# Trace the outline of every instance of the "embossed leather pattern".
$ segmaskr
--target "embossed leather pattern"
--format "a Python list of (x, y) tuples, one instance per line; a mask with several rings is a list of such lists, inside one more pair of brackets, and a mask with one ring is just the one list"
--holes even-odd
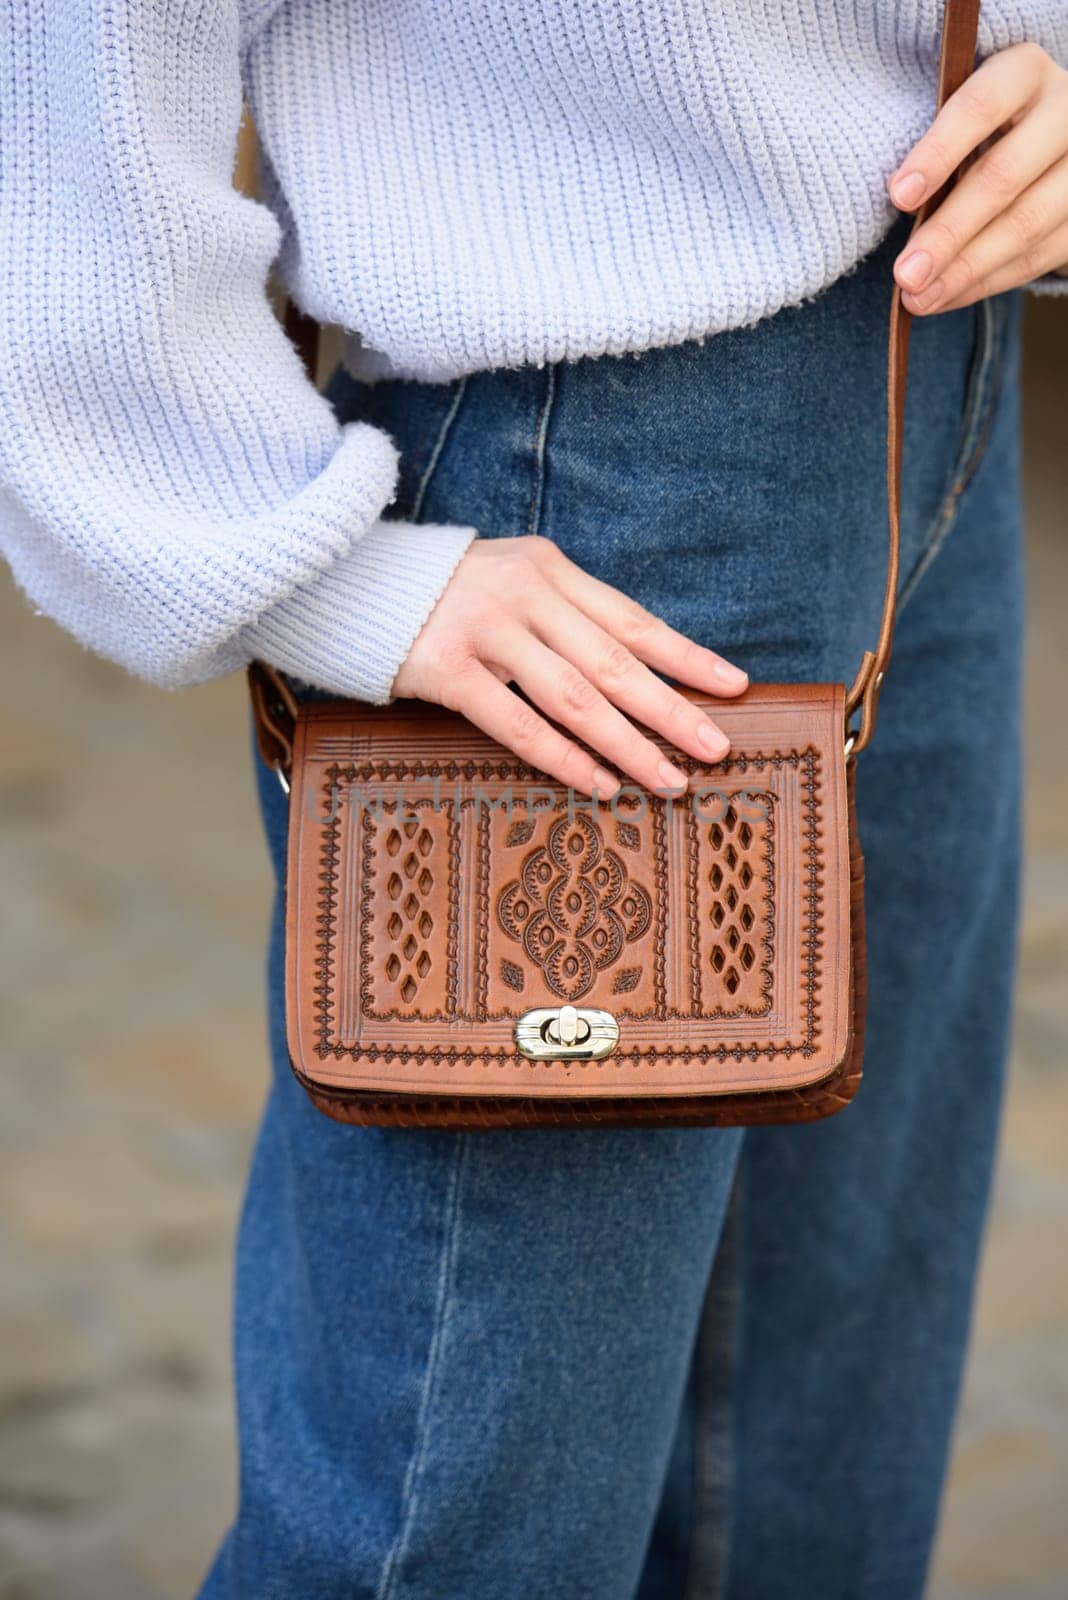
[[(738, 702), (703, 702), (733, 740), (729, 759), (712, 767), (668, 751), (691, 777), (687, 796), (672, 801), (625, 789), (613, 804), (593, 806), (537, 774), (462, 719), (435, 708), (400, 704), (381, 710), (341, 701), (301, 705), (293, 732), (287, 920), (287, 1011), (293, 1068), (323, 1110), (344, 1120), (482, 1126), (576, 1122), (779, 1120), (822, 1113), (849, 1098), (860, 1075), (851, 1051), (857, 1028), (850, 908), (850, 825), (842, 686), (755, 686)], [(620, 1025), (619, 1046), (603, 1060), (529, 1060), (515, 1046), (514, 1022), (531, 1008), (568, 1004), (609, 1010)]]

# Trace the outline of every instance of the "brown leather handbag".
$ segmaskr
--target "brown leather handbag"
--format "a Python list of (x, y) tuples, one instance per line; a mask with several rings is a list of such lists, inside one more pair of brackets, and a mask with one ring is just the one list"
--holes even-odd
[[(260, 748), (290, 789), (286, 898), (286, 1008), (292, 1069), (318, 1108), (334, 1119), (361, 1125), (503, 1127), (755, 1124), (814, 1120), (845, 1107), (861, 1081), (866, 982), (862, 860), (854, 806), (855, 759), (871, 738), (892, 641), (899, 565), (901, 448), (909, 322), (896, 287), (891, 296), (888, 371), (889, 558), (881, 631), (851, 685), (754, 685), (738, 700), (719, 702), (691, 693), (731, 738), (729, 757), (710, 766), (663, 745), (689, 777), (688, 794), (672, 801), (625, 787), (613, 801), (594, 806), (533, 770), (456, 714), (410, 701), (379, 708), (341, 700), (298, 702), (280, 675), (257, 662), (249, 676)], [(938, 104), (971, 72), (975, 48), (978, 0), (946, 0)]]

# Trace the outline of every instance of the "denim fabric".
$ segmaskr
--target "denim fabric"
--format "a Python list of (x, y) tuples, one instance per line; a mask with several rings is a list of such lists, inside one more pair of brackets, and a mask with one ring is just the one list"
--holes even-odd
[[(1018, 721), (1021, 597), (1016, 427), (1016, 302), (1010, 296), (917, 327), (907, 430), (902, 616), (875, 743), (859, 763), (859, 809), (868, 866), (870, 1001), (866, 1077), (856, 1104), (826, 1125), (781, 1129), (459, 1133), (344, 1129), (319, 1116), (290, 1077), (284, 1045), (281, 920), (275, 917), (270, 972), (273, 1077), (241, 1225), (236, 1291), (236, 1353), (241, 1451), (240, 1511), (202, 1593), (211, 1600), (351, 1597), (366, 1600), (906, 1600), (922, 1593), (960, 1374), (996, 1131), (1009, 1012), (1018, 870)], [(748, 329), (634, 357), (483, 374), (448, 385), (334, 383), (337, 411), (385, 424), (401, 444), (406, 468), (396, 515), (478, 525), (485, 537), (534, 531), (762, 679), (849, 679), (877, 629), (885, 559), (883, 384), (888, 283), (901, 234), (817, 300)], [(281, 789), (260, 769), (266, 836), (281, 875), (286, 817)]]

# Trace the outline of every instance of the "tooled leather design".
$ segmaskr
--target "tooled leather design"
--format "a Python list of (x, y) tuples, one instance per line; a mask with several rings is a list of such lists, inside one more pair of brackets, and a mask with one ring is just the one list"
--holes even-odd
[(525, 975), (522, 968), (516, 963), (502, 958), (500, 965), (502, 979), (508, 987), (517, 992), (522, 992), (525, 986)]
[(451, 1016), (459, 1011), (459, 960), (458, 929), (459, 921), (456, 911), (458, 888), (460, 881), (460, 831), (455, 813), (450, 811), (448, 818), (449, 864), (449, 912), (447, 938), (447, 966), (446, 1009)]
[[(744, 1038), (712, 1044), (644, 1043), (617, 1052), (617, 1058), (635, 1063), (675, 1057), (703, 1064), (714, 1062), (785, 1058), (812, 1055), (819, 1030), (818, 972), (822, 917), (822, 829), (819, 798), (819, 756), (812, 748), (802, 751), (775, 751), (728, 758), (722, 771), (759, 772), (788, 765), (801, 769), (802, 808), (806, 881), (803, 901), (805, 909), (802, 954), (803, 1025), (798, 1037), (760, 1042)], [(368, 1040), (347, 1046), (339, 1036), (335, 1023), (332, 979), (339, 889), (338, 878), (339, 851), (336, 819), (323, 829), (319, 902), (317, 908), (317, 982), (314, 993), (319, 1055), (389, 1063), (404, 1059), (422, 1066), (444, 1061), (461, 1065), (511, 1059), (512, 1051), (508, 1047), (470, 1046), (434, 1044), (423, 1048), (413, 1038), (401, 1048)], [(697, 1015), (760, 1016), (768, 1009), (774, 939), (773, 914), (773, 866), (769, 828), (767, 839), (766, 885), (764, 913), (767, 919), (762, 962), (743, 963), (739, 973), (739, 984), (753, 974), (760, 976), (760, 1003), (749, 1002), (729, 1011), (699, 1011)], [(418, 911), (411, 890), (400, 894), (402, 926), (395, 931), (401, 945), (399, 974), (406, 976), (414, 966), (416, 978), (429, 976), (418, 972), (419, 952), (414, 948), (405, 955), (408, 939), (407, 925), (418, 925)], [(619, 853), (601, 844), (601, 856), (613, 859), (606, 882), (607, 904), (604, 908), (617, 916), (616, 905), (623, 893), (622, 883), (630, 878)], [(536, 910), (547, 911), (549, 893), (557, 906), (565, 892), (567, 856), (556, 862), (550, 854), (554, 869), (545, 885), (537, 886)], [(657, 884), (653, 916), (663, 905), (667, 894), (662, 815), (657, 807), (650, 814), (660, 820), (654, 844)], [(360, 994), (365, 1016), (405, 1016), (413, 1013), (395, 1009), (385, 1012), (375, 1009), (369, 986), (370, 956), (363, 951), (360, 962)], [(663, 984), (664, 940), (658, 936), (654, 942), (654, 975), (659, 1015), (664, 1013)], [(361, 903), (361, 937), (369, 939), (372, 874), (364, 870)], [(588, 940), (593, 929), (581, 914), (589, 904), (582, 892), (571, 914), (578, 919), (573, 925), (564, 921), (564, 928), (582, 928), (582, 934), (571, 933), (571, 938)], [(640, 968), (619, 965), (614, 993), (626, 994), (640, 982)], [(490, 865), (488, 849), (478, 850), (478, 900), (488, 901)], [(356, 766), (327, 769), (331, 781), (356, 782), (367, 775)], [(517, 960), (504, 978), (509, 989), (520, 995), (524, 984), (522, 964)], [(485, 937), (489, 916), (478, 916), (480, 948), (479, 967), (484, 982), (488, 964), (485, 958)], [(564, 943), (566, 955), (572, 950), (551, 917), (542, 919), (558, 935), (537, 969), (544, 972), (550, 950)], [(454, 900), (458, 878), (458, 861), (450, 867), (450, 934), (455, 930)], [(618, 939), (609, 924), (603, 947), (595, 948), (591, 961), (597, 972), (596, 954), (613, 951)], [(396, 762), (397, 775), (424, 776), (426, 771), (424, 764)], [(744, 922), (732, 923), (739, 937), (725, 947), (738, 956), (746, 942)], [(577, 967), (564, 972), (565, 981), (573, 983), (583, 978), (587, 969), (580, 959)], [(733, 829), (723, 831), (723, 849), (730, 847), (729, 833), (741, 840), (740, 821), (736, 812)], [(514, 931), (505, 925), (505, 932), (516, 941), (517, 952), (528, 953), (517, 924)], [(449, 986), (449, 1016), (457, 1016), (455, 977)], [(731, 869), (743, 878), (744, 852), (738, 851)], [(739, 895), (730, 911), (740, 919), (746, 901)], [(458, 775), (471, 778), (477, 769), (474, 763), (463, 763), (464, 771)], [(506, 892), (522, 882), (522, 872), (499, 895), (499, 904)], [(634, 849), (634, 835), (621, 840), (617, 833), (617, 842)], [(541, 859), (541, 846), (528, 854), (527, 860)], [(561, 972), (561, 955), (557, 955), (550, 971)], [(751, 853), (757, 841), (750, 837), (745, 849)], [(484, 993), (480, 995), (480, 1013), (485, 1016)], [(623, 949), (627, 947), (627, 924), (624, 924)], [(727, 938), (728, 923), (725, 916), (722, 930)], [(421, 869), (413, 869), (417, 887)], [(514, 776), (514, 769), (505, 769), (503, 776)], [(455, 945), (449, 963), (455, 968)], [(417, 1012), (421, 1015), (445, 1015), (437, 1012)], [(448, 808), (455, 828), (454, 808)], [(405, 906), (411, 913), (404, 924)], [(618, 951), (611, 958), (619, 961)]]
[[(410, 808), (417, 814), (397, 814), (396, 805), (383, 805), (381, 819), (366, 810), (361, 841), (362, 870), (359, 903), (359, 995), (362, 1014), (379, 1020), (456, 1014), (458, 1007), (457, 903), (459, 884), (459, 833), (452, 810), (438, 811), (431, 801), (420, 800)], [(448, 896), (444, 942), (434, 937), (440, 931), (427, 903), (434, 890), (439, 872), (444, 874)], [(442, 942), (444, 946), (443, 992), (427, 1004), (425, 990), (438, 975), (435, 967), (442, 962)], [(373, 916), (376, 900), (383, 896), (389, 910), (383, 927)], [(438, 862), (444, 847), (448, 863)]]
[[(724, 808), (723, 818), (712, 822), (694, 820), (690, 844), (691, 908), (697, 907), (701, 854), (697, 828), (715, 853), (705, 876), (714, 896), (709, 907), (710, 949), (703, 953), (699, 923), (692, 916), (694, 949), (691, 979), (694, 989), (694, 1015), (763, 1017), (772, 1010), (774, 934), (774, 796), (767, 791), (747, 794), (746, 809), (754, 808), (749, 816), (733, 801)], [(731, 1007), (717, 1004), (705, 1010), (702, 985), (707, 967), (734, 1003)]]
[[(443, 781), (447, 784), (470, 783), (477, 779), (487, 783), (495, 779), (539, 783), (545, 774), (518, 761), (466, 760), (384, 758), (347, 764), (336, 769), (341, 780), (350, 784), (387, 783), (422, 778)], [(444, 787), (440, 793), (440, 803), (446, 803), (450, 798), (450, 791)], [(325, 751), (330, 745), (325, 739), (321, 743)]]
[(478, 911), (476, 924), (478, 945), (476, 963), (476, 1010), (478, 1018), (485, 1018), (489, 1013), (487, 994), (489, 978), (488, 947), (488, 935), (490, 892), (490, 851), (488, 841), (489, 816), (484, 807), (479, 809), (478, 828), (480, 839), (477, 861), (477, 901)]
[[(565, 1002), (575, 1002), (589, 993), (598, 972), (618, 963), (627, 945), (641, 938), (652, 922), (652, 903), (644, 887), (632, 881), (622, 858), (603, 842), (602, 833), (587, 815), (561, 816), (550, 828), (544, 845), (538, 845), (524, 856), (517, 875), (499, 891), (494, 909), (502, 931), (522, 947), (530, 962), (539, 970), (549, 990)], [(640, 980), (640, 969), (636, 969), (630, 988)]]
[(320, 886), (315, 947), (315, 980), (313, 991), (317, 1028), (317, 1053), (322, 1059), (331, 1053), (334, 1030), (333, 970), (337, 912), (340, 809), (336, 801), (338, 769), (330, 766), (326, 772), (326, 807), (323, 825), (323, 842), (318, 881)]
[(663, 812), (658, 809), (653, 812), (654, 852), (654, 864), (658, 918), (658, 926), (654, 940), (653, 965), (654, 1010), (657, 1017), (664, 1017), (667, 1008), (666, 997), (665, 945), (664, 930), (665, 911), (668, 897), (668, 864), (666, 831)]
[(321, 1111), (335, 1120), (357, 1126), (444, 1127), (481, 1131), (497, 1128), (552, 1128), (767, 1125), (818, 1120), (842, 1111), (855, 1096), (862, 1076), (867, 980), (864, 916), (864, 863), (856, 825), (854, 769), (850, 769), (848, 787), (850, 849), (852, 1026), (849, 1045), (839, 1066), (822, 1081), (799, 1088), (701, 1097), (599, 1100), (577, 1098), (557, 1099), (481, 1096), (464, 1099), (326, 1090), (297, 1070), (297, 1076)]
[[(816, 980), (817, 964), (822, 941), (819, 911), (822, 903), (823, 881), (822, 863), (823, 856), (817, 818), (817, 777), (813, 766), (809, 764), (802, 780), (802, 788), (807, 803), (803, 806), (806, 868), (805, 901), (808, 915), (803, 947), (805, 957), (803, 965), (802, 984), (812, 1037), (818, 1033), (819, 1004), (819, 988)], [(811, 1043), (803, 1053), (811, 1053)]]
[[(596, 957), (610, 954), (609, 945), (616, 950), (616, 959), (594, 959), (588, 967), (581, 953), (574, 957), (578, 968), (568, 968), (567, 925), (560, 929), (555, 961), (565, 968), (562, 983), (576, 985), (588, 977), (576, 999), (602, 1005), (606, 1001), (604, 973), (613, 972), (608, 987), (613, 997), (630, 995), (640, 988), (647, 965), (652, 971), (652, 995), (644, 1002), (628, 1002), (624, 1013), (631, 1018), (664, 1015), (662, 948), (666, 886), (663, 813), (632, 796), (619, 799), (617, 809), (645, 811), (654, 869), (655, 893), (651, 896), (606, 841), (612, 817), (607, 813), (597, 828), (581, 811), (565, 811), (558, 817), (540, 807), (513, 822), (494, 840), (489, 807), (478, 807), (476, 926), (476, 1020), (509, 1020), (526, 1007), (497, 991), (491, 1006), (492, 961), (503, 986), (520, 997), (544, 985), (548, 993), (538, 996), (538, 1004), (570, 997), (552, 988), (553, 963), (542, 959), (552, 955), (553, 932), (544, 932), (540, 945), (536, 933), (524, 933), (521, 922), (545, 909), (551, 931), (551, 913), (562, 911), (554, 891), (566, 876), (583, 881), (580, 897), (589, 905), (588, 887), (597, 903), (607, 894), (611, 919), (624, 923), (622, 946), (612, 928), (583, 928), (582, 937)], [(491, 892), (491, 865), (500, 849), (512, 850), (532, 843), (532, 848), (515, 866), (513, 875), (493, 899)], [(615, 839), (628, 852), (642, 853), (643, 827), (616, 816)], [(523, 874), (537, 876), (539, 866), (551, 877), (547, 907), (530, 905)], [(594, 839), (595, 849), (579, 849), (576, 860), (567, 857), (563, 833), (555, 832), (559, 822), (567, 829), (574, 822), (585, 840)], [(514, 956), (490, 953), (497, 930), (512, 942)], [(519, 918), (509, 914), (508, 890), (518, 885)], [(631, 965), (618, 967), (619, 951), (630, 951)], [(598, 876), (608, 862), (610, 883)], [(590, 989), (598, 985), (601, 995), (590, 998)], [(553, 847), (561, 859), (553, 860)]]
[[(428, 860), (434, 850), (433, 835), (413, 816), (396, 823), (385, 832), (384, 849), (395, 865), (385, 881), (384, 890), (393, 907), (385, 926), (391, 948), (385, 959), (385, 975), (408, 1006), (415, 1001), (422, 983), (428, 976), (434, 964), (430, 948), (435, 922), (424, 904), (434, 885), (434, 875)], [(372, 833), (368, 829), (364, 847), (370, 846)]]

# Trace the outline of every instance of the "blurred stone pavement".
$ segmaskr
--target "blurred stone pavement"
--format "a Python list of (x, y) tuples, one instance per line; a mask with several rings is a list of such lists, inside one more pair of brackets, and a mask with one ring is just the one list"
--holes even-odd
[[(242, 684), (236, 679), (177, 696), (154, 692), (86, 654), (19, 600), (5, 572), (0, 582), (0, 1097), (0, 1600), (177, 1600), (192, 1595), (231, 1512), (234, 1488), (228, 1333), (231, 1246), (252, 1131), (265, 1080), (260, 961), (270, 892), (247, 758)], [(1030, 307), (1027, 383), (1027, 467), (1032, 595), (1028, 897), (1013, 1077), (971, 1363), (930, 1600), (1062, 1600), (1068, 1592), (1068, 1175), (1068, 765), (1063, 688), (1068, 587), (1068, 304)]]

